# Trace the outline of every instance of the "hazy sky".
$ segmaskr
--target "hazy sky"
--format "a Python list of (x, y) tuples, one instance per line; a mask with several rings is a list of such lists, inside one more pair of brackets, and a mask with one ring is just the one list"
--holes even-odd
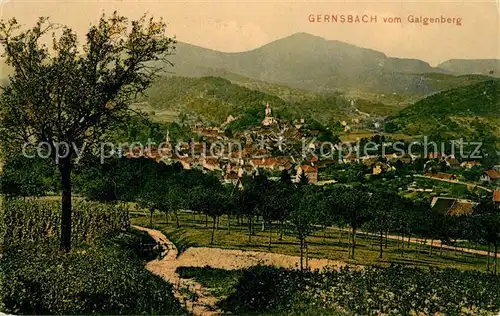
[[(288, 1), (265, 1), (261, 0), (247, 1), (168, 0), (158, 1), (78, 1), (0, 0), (2, 18), (15, 16), (21, 24), (32, 25), (38, 16), (50, 16), (52, 21), (68, 25), (81, 32), (87, 29), (90, 23), (95, 23), (101, 13), (116, 10), (121, 14), (135, 19), (147, 11), (157, 17), (162, 16), (169, 24), (169, 36), (175, 36), (180, 41), (227, 52), (243, 51), (253, 49), (275, 40), (297, 32), (306, 32), (329, 39), (342, 41), (383, 52), (388, 56), (414, 58), (422, 59), (434, 65), (445, 60), (455, 58), (500, 58), (500, 0), (482, 1), (383, 1), (306, 1), (302, 0)], [(319, 15), (339, 15), (344, 14), (377, 16), (377, 23), (351, 23), (309, 22), (310, 14)], [(461, 27), (455, 23), (426, 25), (408, 22), (408, 15), (430, 17), (461, 18)], [(384, 23), (383, 17), (401, 17), (403, 23)]]

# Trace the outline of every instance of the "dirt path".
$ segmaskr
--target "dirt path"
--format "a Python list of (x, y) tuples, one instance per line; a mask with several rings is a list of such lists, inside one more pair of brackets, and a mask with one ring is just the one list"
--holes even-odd
[[(217, 315), (222, 312), (216, 309), (217, 298), (209, 295), (204, 289), (202, 285), (190, 279), (183, 279), (176, 273), (176, 269), (181, 266), (188, 267), (203, 267), (207, 266), (229, 270), (234, 269), (248, 268), (260, 264), (288, 268), (297, 268), (300, 264), (300, 257), (273, 253), (201, 247), (190, 247), (177, 258), (177, 250), (171, 241), (170, 241), (160, 231), (132, 225), (135, 229), (147, 232), (156, 241), (163, 245), (167, 250), (162, 255), (162, 259), (150, 261), (145, 267), (153, 273), (161, 276), (173, 284), (176, 298), (185, 304), (186, 308), (195, 315)], [(313, 270), (327, 268), (338, 269), (347, 264), (341, 261), (325, 259), (308, 259), (308, 265)], [(193, 292), (197, 294), (197, 298), (193, 301), (189, 294)]]
[[(133, 225), (131, 226), (136, 229), (147, 232), (155, 241), (159, 242), (166, 250), (162, 253), (161, 258), (148, 262), (146, 268), (153, 273), (162, 277), (173, 285), (175, 297), (182, 303), (183, 303), (188, 311), (195, 315), (217, 315), (221, 314), (220, 310), (214, 308), (217, 301), (215, 297), (204, 294), (202, 285), (190, 279), (183, 279), (176, 273), (176, 269), (180, 266), (182, 266), (181, 262), (177, 258), (177, 250), (173, 244), (159, 231)], [(195, 292), (196, 296), (192, 296)]]
[[(257, 265), (269, 265), (293, 269), (299, 267), (300, 263), (300, 257), (274, 253), (225, 249), (201, 247), (191, 247), (184, 252), (179, 258), (180, 266), (201, 267), (208, 266), (227, 270), (248, 268)], [(338, 269), (347, 264), (342, 261), (323, 259), (310, 259), (308, 261), (308, 266), (313, 270), (327, 268)]]

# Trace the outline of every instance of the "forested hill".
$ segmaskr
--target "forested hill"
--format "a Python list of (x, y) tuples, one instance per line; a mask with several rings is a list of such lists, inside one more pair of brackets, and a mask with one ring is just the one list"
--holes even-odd
[(223, 78), (215, 77), (190, 78), (185, 77), (164, 77), (154, 83), (146, 92), (146, 96), (139, 101), (156, 111), (172, 111), (190, 119), (198, 119), (219, 124), (224, 122), (229, 115), (247, 121), (245, 124), (256, 125), (263, 119), (265, 104), (269, 102), (275, 116), (288, 120), (302, 118), (313, 118), (321, 122), (326, 123), (348, 117), (354, 112), (348, 101), (338, 93), (318, 94), (303, 92), (285, 87), (267, 88), (266, 92), (255, 90), (233, 83)]
[(427, 135), (434, 133), (453, 136), (454, 135), (463, 136), (490, 133), (497, 136), (500, 135), (500, 80), (494, 79), (478, 83), (441, 92), (421, 100), (401, 111), (393, 117), (388, 118), (388, 122), (386, 126), (390, 129), (399, 130), (414, 135), (418, 134)]

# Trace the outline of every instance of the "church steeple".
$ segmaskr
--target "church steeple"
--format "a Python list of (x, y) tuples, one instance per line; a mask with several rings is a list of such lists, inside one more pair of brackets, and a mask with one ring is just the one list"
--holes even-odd
[(277, 123), (277, 121), (272, 115), (272, 110), (268, 102), (266, 104), (265, 113), (265, 117), (263, 121), (262, 120), (262, 125), (267, 126), (273, 125)]
[(270, 106), (268, 102), (266, 103), (265, 116), (268, 117), (272, 117), (272, 111)]

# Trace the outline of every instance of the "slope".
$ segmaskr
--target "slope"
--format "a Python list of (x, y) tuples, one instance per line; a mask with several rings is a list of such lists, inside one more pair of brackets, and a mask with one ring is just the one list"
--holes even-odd
[[(192, 121), (201, 121), (219, 124), (223, 123), (229, 115), (246, 121), (245, 125), (258, 125), (263, 118), (265, 105), (268, 101), (273, 109), (275, 115), (283, 119), (289, 120), (301, 118), (313, 118), (323, 123), (330, 123), (336, 120), (352, 116), (354, 111), (347, 100), (340, 95), (335, 93), (321, 94), (314, 94), (291, 89), (286, 87), (280, 87), (269, 88), (264, 92), (252, 89), (233, 83), (226, 79), (215, 77), (192, 78), (188, 77), (164, 77), (155, 82), (146, 92), (146, 96), (138, 100), (138, 105), (155, 111), (170, 111), (180, 114), (181, 119)], [(295, 96), (288, 98), (279, 97), (279, 91), (292, 91)]]
[(500, 80), (494, 79), (444, 91), (421, 100), (401, 111), (393, 117), (388, 117), (386, 127), (392, 130), (398, 130), (413, 135), (435, 135), (459, 137), (466, 136), (481, 136), (489, 134), (498, 138), (500, 134)]

